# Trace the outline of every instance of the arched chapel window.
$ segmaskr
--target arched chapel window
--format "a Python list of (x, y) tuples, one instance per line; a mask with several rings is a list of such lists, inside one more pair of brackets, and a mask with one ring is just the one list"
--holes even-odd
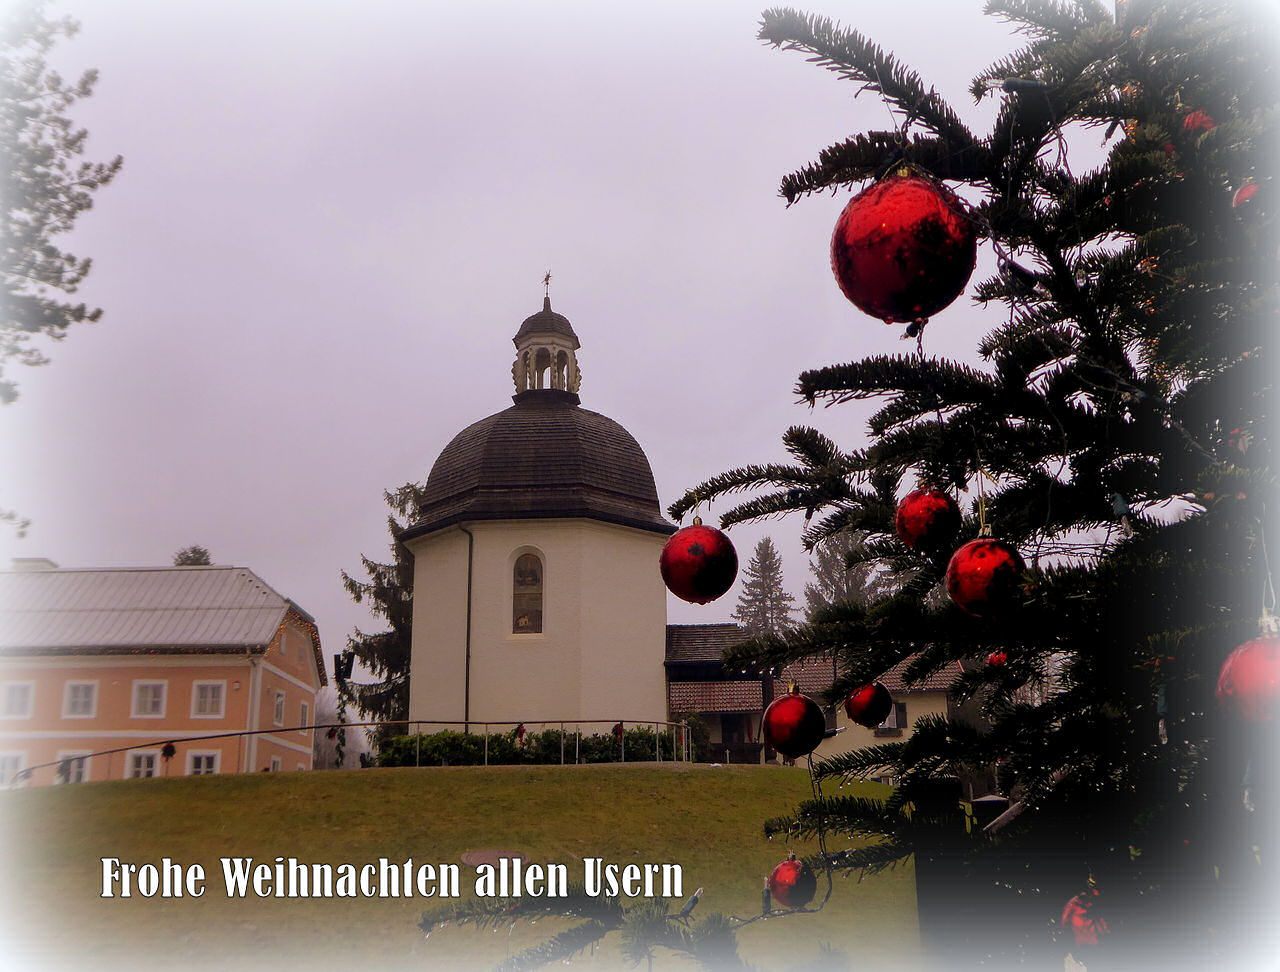
[(524, 553), (516, 559), (513, 570), (513, 616), (512, 633), (542, 633), (543, 586), (543, 563), (536, 554)]

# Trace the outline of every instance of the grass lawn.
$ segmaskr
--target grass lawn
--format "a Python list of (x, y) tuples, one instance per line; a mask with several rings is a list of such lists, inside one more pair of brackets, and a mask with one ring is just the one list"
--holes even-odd
[[(2, 968), (162, 968), (273, 969), (483, 969), (569, 925), (551, 919), (494, 933), (454, 927), (437, 930), (425, 942), (415, 923), (428, 902), (421, 898), (227, 898), (218, 858), (228, 856), (356, 864), (413, 858), (416, 864), (458, 862), (469, 850), (517, 850), (528, 863), (565, 862), (571, 879), (580, 879), (582, 857), (682, 865), (685, 895), (706, 888), (697, 913), (751, 915), (759, 911), (762, 881), (788, 848), (761, 835), (762, 820), (786, 813), (808, 793), (808, 776), (801, 768), (634, 765), (402, 769), (201, 777), (94, 783), (0, 793), (0, 822), (9, 841), (0, 880)], [(815, 959), (823, 942), (848, 954), (851, 968), (913, 967), (919, 955), (913, 872), (906, 865), (862, 881), (837, 877), (834, 893), (823, 912), (755, 922), (738, 933), (740, 955), (761, 970)], [(157, 865), (162, 857), (205, 867), (204, 897), (101, 899), (102, 856)], [(579, 968), (621, 968), (615, 946), (574, 959)], [(475, 871), (461, 866), (463, 892), (469, 895)], [(693, 968), (685, 959), (671, 958), (655, 968)]]

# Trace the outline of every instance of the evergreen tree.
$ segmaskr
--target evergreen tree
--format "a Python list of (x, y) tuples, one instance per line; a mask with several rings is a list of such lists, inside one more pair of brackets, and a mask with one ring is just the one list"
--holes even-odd
[[(347, 638), (347, 645), (359, 663), (376, 678), (376, 682), (362, 683), (346, 680), (339, 685), (340, 703), (354, 703), (367, 721), (407, 719), (410, 674), (413, 579), (413, 558), (395, 538), (406, 526), (397, 519), (412, 517), (420, 501), (420, 486), (407, 484), (383, 495), (394, 514), (387, 519), (392, 539), (392, 562), (379, 563), (362, 556), (361, 561), (369, 580), (361, 581), (342, 571), (343, 585), (355, 602), (367, 604), (372, 612), (387, 622), (387, 630), (368, 634), (358, 629)], [(405, 726), (391, 726), (385, 735), (399, 735), (405, 733)]]
[[(928, 355), (923, 331), (915, 353), (877, 357), (802, 373), (797, 390), (807, 403), (880, 399), (864, 444), (841, 449), (812, 430), (790, 429), (785, 439), (799, 467), (753, 466), (719, 475), (672, 504), (672, 516), (742, 488), (772, 489), (723, 514), (724, 525), (790, 510), (822, 517), (805, 535), (810, 545), (843, 528), (867, 532), (859, 558), (895, 579), (891, 591), (866, 604), (850, 601), (799, 629), (740, 648), (728, 663), (770, 669), (827, 650), (839, 655), (838, 696), (914, 655), (906, 679), (961, 667), (950, 694), (980, 711), (981, 719), (923, 717), (911, 737), (822, 761), (817, 781), (889, 774), (900, 782), (885, 801), (817, 798), (771, 827), (855, 838), (824, 862), (841, 869), (876, 869), (915, 854), (925, 943), (941, 949), (925, 898), (930, 867), (951, 873), (948, 967), (1021, 961), (1060, 964), (1063, 951), (1091, 950), (1087, 967), (1163, 968), (1244, 962), (1275, 908), (1275, 772), (1261, 736), (1215, 704), (1214, 687), (1224, 657), (1256, 632), (1259, 614), (1275, 606), (1267, 561), (1279, 563), (1266, 507), (1276, 500), (1271, 437), (1275, 364), (1268, 339), (1277, 322), (1274, 58), (1263, 10), (1220, 0), (1119, 0), (1113, 13), (1096, 0), (989, 0), (985, 8), (1028, 35), (1028, 45), (975, 77), (972, 96), (1001, 101), (990, 132), (980, 137), (916, 74), (854, 30), (785, 9), (766, 12), (760, 35), (883, 98), (903, 122), (899, 131), (855, 134), (781, 182), (786, 202), (874, 179), (905, 163), (962, 187), (980, 236), (997, 254), (998, 272), (972, 289), (977, 300), (1000, 307), (978, 348), (980, 368)], [(947, 489), (970, 505), (957, 546), (990, 528), (1030, 564), (1017, 610), (982, 621), (949, 604), (942, 583), (952, 549), (922, 555), (894, 539), (896, 499), (922, 482)], [(967, 826), (950, 778), (998, 764), (1016, 802), (996, 827)], [(1066, 900), (1085, 890), (1109, 930), (1097, 946), (1079, 945), (1059, 923)], [(1073, 168), (1074, 145), (1101, 135), (1109, 153), (1094, 171)], [(1006, 664), (983, 664), (990, 652), (1004, 653)]]
[(820, 612), (851, 602), (866, 604), (885, 592), (892, 580), (874, 560), (863, 559), (863, 545), (868, 536), (864, 531), (837, 533), (816, 542), (811, 549), (810, 571), (814, 579), (804, 587), (806, 621), (817, 621)]
[(758, 542), (745, 572), (747, 578), (732, 617), (752, 635), (779, 634), (791, 624), (794, 611), (794, 598), (784, 590), (781, 558), (770, 537), (766, 536)]
[(111, 181), (123, 166), (121, 156), (103, 164), (76, 160), (83, 154), (88, 131), (75, 128), (68, 114), (78, 100), (90, 97), (98, 72), (88, 71), (71, 84), (49, 68), (45, 57), (59, 37), (73, 37), (79, 25), (69, 18), (50, 20), (43, 14), (44, 0), (29, 0), (7, 5), (0, 28), (0, 192), (2, 223), (0, 233), (4, 287), (3, 310), (0, 314), (0, 403), (13, 401), (17, 395), (16, 384), (4, 376), (3, 365), (12, 360), (28, 365), (46, 364), (46, 356), (28, 343), (34, 334), (60, 340), (72, 324), (97, 321), (103, 311), (61, 299), (60, 295), (73, 295), (90, 270), (91, 261), (59, 249), (54, 238), (72, 228), (79, 215), (92, 207), (94, 192)]
[(193, 545), (181, 549), (173, 555), (173, 566), (203, 566), (212, 564), (210, 551), (205, 547), (198, 545)]

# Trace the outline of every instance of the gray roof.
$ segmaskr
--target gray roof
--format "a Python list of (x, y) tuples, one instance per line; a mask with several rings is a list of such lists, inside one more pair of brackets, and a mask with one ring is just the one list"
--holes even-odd
[[(314, 629), (313, 619), (247, 568), (227, 566), (31, 570), (0, 573), (0, 654), (222, 653), (227, 651), (264, 650), (290, 611)], [(324, 668), (317, 635), (312, 641), (323, 682)]]
[(667, 663), (720, 662), (725, 649), (735, 644), (745, 641), (749, 636), (745, 629), (736, 623), (711, 623), (682, 625), (669, 624), (666, 628), (666, 648), (665, 659)]
[(662, 516), (651, 467), (641, 447), (625, 428), (606, 416), (579, 407), (577, 395), (560, 389), (529, 390), (514, 396), (515, 405), (464, 428), (445, 448), (433, 465), (424, 488), (416, 522), (401, 536), (406, 539), (464, 521), (547, 518), (588, 518), (670, 535), (677, 528)]

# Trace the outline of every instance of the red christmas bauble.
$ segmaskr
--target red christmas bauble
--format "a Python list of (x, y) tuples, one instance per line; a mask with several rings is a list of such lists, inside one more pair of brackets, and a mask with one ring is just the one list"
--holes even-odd
[(1201, 130), (1210, 131), (1217, 127), (1215, 120), (1206, 112), (1202, 110), (1195, 110), (1184, 116), (1183, 127), (1185, 131), (1192, 132)]
[(1237, 208), (1253, 197), (1259, 191), (1259, 185), (1251, 180), (1245, 183), (1234, 193), (1232, 201), (1232, 207)]
[(921, 489), (910, 493), (899, 503), (895, 515), (895, 529), (898, 536), (908, 548), (927, 552), (941, 548), (954, 537), (961, 524), (961, 514), (956, 502), (946, 493), (938, 489)]
[(992, 667), (997, 667), (1005, 665), (1007, 661), (1007, 654), (1002, 651), (993, 651), (988, 655), (986, 660), (988, 665)]
[(853, 198), (840, 215), (832, 237), (831, 258), (833, 271), (844, 295), (861, 310), (888, 323), (903, 323), (929, 318), (952, 303), (963, 290), (975, 266), (977, 237), (974, 223), (966, 216), (962, 202), (949, 189), (929, 178), (917, 175), (894, 175), (877, 182)]
[(1111, 930), (1106, 920), (1096, 913), (1096, 907), (1101, 893), (1095, 888), (1071, 898), (1066, 904), (1062, 913), (1061, 926), (1072, 932), (1076, 946), (1096, 946)]
[(851, 692), (845, 702), (845, 710), (851, 721), (867, 728), (873, 728), (881, 724), (892, 710), (893, 702), (889, 692), (881, 683), (876, 682)]
[(1216, 694), (1219, 702), (1249, 721), (1257, 723), (1270, 723), (1275, 721), (1280, 704), (1280, 635), (1268, 632), (1241, 645), (1230, 654), (1222, 666), (1217, 683)]
[(775, 698), (766, 709), (762, 721), (762, 733), (766, 744), (790, 759), (800, 758), (813, 752), (823, 740), (826, 730), (826, 720), (820, 707), (812, 699), (795, 692)]
[(728, 536), (720, 530), (702, 524), (700, 520), (695, 519), (694, 524), (679, 530), (668, 539), (660, 555), (660, 571), (665, 584), (673, 594), (691, 603), (705, 604), (718, 598), (728, 591), (736, 578), (738, 563), (736, 552)]
[(802, 908), (814, 899), (817, 888), (816, 874), (804, 863), (792, 856), (776, 865), (768, 879), (768, 887), (773, 900), (785, 908)]
[(990, 538), (979, 538), (963, 545), (952, 555), (946, 571), (946, 585), (949, 596), (965, 612), (978, 617), (990, 617), (1004, 612), (1016, 601), (1025, 565), (1016, 549), (1000, 541)]

